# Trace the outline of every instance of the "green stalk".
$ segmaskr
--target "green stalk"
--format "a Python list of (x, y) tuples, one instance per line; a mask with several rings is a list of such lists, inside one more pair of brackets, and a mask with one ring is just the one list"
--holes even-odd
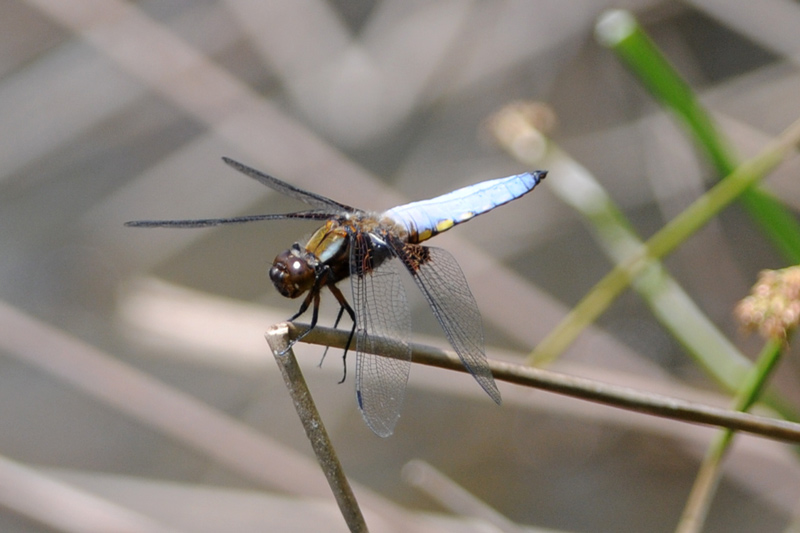
[[(707, 451), (700, 468), (678, 526), (675, 533), (696, 533), (701, 531), (721, 476), (721, 468), (724, 457), (736, 433), (728, 428), (719, 432)], [(760, 396), (773, 370), (780, 359), (782, 348), (787, 344), (782, 340), (770, 340), (766, 344), (758, 358), (755, 366), (749, 374), (736, 398), (733, 409), (744, 412), (748, 410)]]
[[(739, 163), (729, 143), (716, 127), (712, 119), (692, 90), (662, 54), (629, 12), (620, 10), (606, 12), (599, 20), (596, 31), (599, 41), (614, 51), (657, 99), (680, 118), (694, 137), (696, 142), (706, 153), (720, 176), (730, 175)], [(754, 188), (741, 194), (740, 201), (747, 212), (769, 239), (791, 264), (800, 264), (800, 224), (790, 211), (771, 194), (762, 189)]]

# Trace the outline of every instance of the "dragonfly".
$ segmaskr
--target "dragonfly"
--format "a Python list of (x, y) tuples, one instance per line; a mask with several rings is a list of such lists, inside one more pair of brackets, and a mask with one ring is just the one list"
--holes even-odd
[[(411, 315), (398, 264), (403, 265), (421, 291), (449, 341), (466, 368), (492, 400), (501, 405), (502, 399), (486, 358), (480, 313), (462, 270), (453, 256), (443, 249), (420, 244), (436, 235), (528, 193), (545, 178), (548, 172), (541, 170), (477, 183), (434, 198), (398, 206), (381, 213), (368, 212), (294, 186), (234, 160), (222, 157), (227, 165), (279, 193), (307, 204), (312, 209), (282, 214), (247, 215), (228, 218), (185, 220), (143, 220), (127, 222), (125, 226), (138, 227), (196, 228), (271, 220), (300, 219), (321, 221), (321, 225), (305, 243), (297, 242), (276, 256), (268, 275), (280, 295), (293, 299), (303, 297), (299, 310), (288, 321), (294, 320), (312, 308), (310, 327), (300, 336), (305, 335), (317, 325), (322, 289), (330, 291), (340, 306), (334, 328), (346, 311), (353, 323), (345, 353), (355, 340), (355, 384), (357, 404), (368, 427), (378, 436), (387, 437), (392, 434), (400, 415), (411, 364), (410, 332)], [(348, 278), (351, 286), (352, 306), (336, 284)], [(382, 355), (375, 355), (379, 344)]]

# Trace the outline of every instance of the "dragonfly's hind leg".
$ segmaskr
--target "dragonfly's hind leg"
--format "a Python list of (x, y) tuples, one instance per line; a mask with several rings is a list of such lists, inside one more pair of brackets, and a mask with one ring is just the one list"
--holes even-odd
[[(328, 285), (329, 288), (340, 305), (340, 309), (333, 327), (336, 328), (344, 312), (346, 311), (351, 319), (353, 324), (344, 351), (342, 359), (343, 361), (343, 376), (339, 383), (343, 383), (346, 379), (347, 370), (346, 361), (347, 353), (351, 345), (354, 335), (356, 327), (356, 316), (354, 311), (347, 301), (345, 297), (337, 287), (333, 285)], [(323, 361), (328, 349), (327, 346), (323, 355)], [(320, 365), (323, 364), (321, 360)]]
[[(344, 313), (345, 309), (343, 306), (340, 306), (337, 316), (333, 325), (333, 329), (336, 329)], [(329, 345), (326, 345), (320, 361), (317, 367), (322, 367), (325, 358), (330, 347)]]

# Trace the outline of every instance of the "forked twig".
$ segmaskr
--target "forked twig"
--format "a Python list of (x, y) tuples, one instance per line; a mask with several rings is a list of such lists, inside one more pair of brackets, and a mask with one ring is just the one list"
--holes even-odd
[(341, 512), (351, 532), (367, 532), (368, 528), (355, 497), (332, 445), (295, 357), (289, 345), (290, 339), (290, 330), (297, 332), (287, 323), (280, 323), (271, 327), (265, 335), (284, 379), (286, 385), (316, 456), (332, 490)]

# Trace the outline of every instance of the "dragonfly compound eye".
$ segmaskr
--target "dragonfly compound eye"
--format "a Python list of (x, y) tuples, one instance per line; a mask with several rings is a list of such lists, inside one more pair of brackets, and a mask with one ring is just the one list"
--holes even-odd
[(289, 298), (296, 298), (309, 290), (313, 286), (315, 278), (315, 270), (305, 258), (291, 250), (286, 250), (277, 256), (274, 261), (269, 273), (270, 278), (278, 291), (282, 295)]

